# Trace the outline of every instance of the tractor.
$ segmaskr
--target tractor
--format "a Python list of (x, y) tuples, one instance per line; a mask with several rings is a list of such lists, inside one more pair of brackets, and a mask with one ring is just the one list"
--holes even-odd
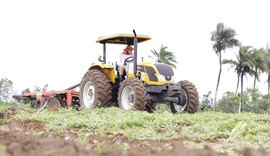
[[(149, 112), (154, 112), (160, 103), (164, 103), (169, 105), (172, 113), (183, 112), (195, 113), (198, 109), (199, 99), (197, 90), (194, 84), (186, 80), (175, 83), (174, 80), (174, 73), (172, 67), (166, 64), (157, 62), (138, 62), (137, 56), (138, 50), (138, 43), (140, 43), (151, 39), (149, 36), (136, 34), (135, 30), (133, 30), (133, 34), (121, 34), (103, 37), (100, 37), (96, 42), (103, 45), (103, 59), (99, 58), (101, 63), (93, 64), (84, 75), (80, 85), (79, 97), (80, 103), (83, 108), (109, 107), (115, 105), (124, 110), (145, 110)], [(120, 79), (117, 64), (108, 64), (106, 56), (106, 46), (109, 44), (117, 44), (130, 45), (134, 46), (134, 57), (128, 57), (125, 61), (128, 65), (128, 71), (125, 71), (125, 78), (122, 82)]]

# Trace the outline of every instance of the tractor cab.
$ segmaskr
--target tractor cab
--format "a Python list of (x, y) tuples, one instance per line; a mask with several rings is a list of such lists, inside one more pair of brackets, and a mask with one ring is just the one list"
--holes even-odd
[[(115, 35), (108, 36), (102, 37), (101, 37), (95, 42), (103, 44), (103, 56), (102, 63), (105, 64), (107, 63), (107, 58), (106, 54), (107, 54), (106, 48), (107, 44), (114, 44), (125, 45), (129, 45), (134, 46), (134, 56), (133, 58), (129, 58), (125, 61), (129, 62), (131, 62), (133, 63), (133, 67), (134, 68), (130, 67), (130, 72), (128, 73), (135, 74), (136, 76), (137, 72), (137, 46), (138, 48), (137, 43), (140, 43), (151, 39), (151, 37), (144, 35), (136, 35), (136, 37), (135, 38), (134, 34), (119, 34)], [(115, 64), (115, 69), (117, 72), (118, 74), (118, 64)], [(136, 70), (133, 70), (134, 69)]]

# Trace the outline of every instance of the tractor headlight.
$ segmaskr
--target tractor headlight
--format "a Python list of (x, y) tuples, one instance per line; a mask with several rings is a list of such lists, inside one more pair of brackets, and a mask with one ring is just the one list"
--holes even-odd
[(158, 74), (157, 76), (158, 80), (162, 82), (166, 81), (166, 80), (165, 76)]
[(146, 77), (144, 73), (141, 73), (141, 80), (143, 80), (144, 81)]
[(171, 81), (174, 82), (175, 82), (175, 80), (174, 76), (175, 75), (171, 76)]

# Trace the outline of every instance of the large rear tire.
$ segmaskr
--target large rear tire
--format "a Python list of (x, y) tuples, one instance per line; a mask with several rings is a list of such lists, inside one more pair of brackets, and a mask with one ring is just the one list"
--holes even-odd
[(183, 105), (182, 106), (175, 103), (171, 103), (171, 109), (172, 113), (175, 113), (185, 111), (190, 113), (194, 113), (198, 111), (199, 99), (198, 93), (196, 88), (195, 85), (190, 82), (186, 80), (178, 82), (183, 90), (184, 97), (185, 95), (186, 97), (186, 103)]
[(121, 84), (119, 89), (118, 98), (118, 104), (121, 109), (126, 110), (145, 110), (146, 108), (147, 101), (146, 100), (146, 90), (143, 84), (139, 79), (135, 78), (126, 78)]
[(105, 107), (111, 104), (111, 86), (110, 82), (105, 73), (102, 72), (96, 69), (92, 69), (94, 70), (90, 70), (86, 73), (81, 82), (80, 89), (80, 95), (79, 97), (81, 106), (86, 109), (91, 108), (101, 107)]

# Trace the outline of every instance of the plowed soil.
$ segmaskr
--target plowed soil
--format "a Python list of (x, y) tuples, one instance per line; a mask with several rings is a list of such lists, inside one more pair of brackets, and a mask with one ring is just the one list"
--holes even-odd
[[(68, 130), (63, 136), (59, 136), (52, 133), (46, 133), (45, 126), (41, 122), (34, 120), (26, 120), (24, 121), (10, 121), (6, 124), (0, 126), (0, 156), (76, 156), (85, 156), (89, 155), (94, 156), (139, 156), (143, 155), (148, 156), (210, 156), (221, 155), (214, 152), (213, 146), (205, 146), (200, 149), (191, 149), (184, 145), (183, 142), (186, 138), (159, 142), (161, 141), (146, 140), (140, 141), (136, 140), (132, 140), (124, 136), (120, 133), (116, 135), (108, 134), (106, 136), (97, 134), (90, 136), (84, 144), (80, 143), (79, 140), (73, 132), (77, 130), (75, 128)], [(253, 151), (255, 150), (247, 149), (238, 154), (245, 156), (266, 156), (269, 155), (262, 150)], [(10, 116), (17, 113), (17, 109), (9, 109), (0, 113), (0, 118), (5, 119), (10, 118)], [(40, 135), (33, 135), (38, 134)]]
[[(100, 152), (100, 153), (96, 150), (95, 143), (91, 142), (97, 139), (102, 140), (107, 138), (105, 138), (94, 136), (98, 138), (90, 138), (89, 145), (84, 145), (79, 143), (72, 140), (66, 140), (52, 136), (40, 137), (36, 137), (31, 135), (27, 135), (21, 132), (17, 131), (9, 131), (3, 132), (3, 130), (0, 134), (0, 144), (4, 145), (5, 151), (0, 154), (0, 156), (54, 156), (84, 156), (88, 155), (97, 156), (117, 156), (115, 155), (126, 156), (145, 155), (162, 156), (166, 155), (168, 156), (183, 155), (187, 155), (193, 156), (197, 155), (208, 156), (217, 155), (208, 147), (197, 150), (192, 150), (185, 147), (179, 143), (173, 143), (173, 149), (169, 150), (159, 151), (155, 151), (150, 147), (151, 145), (158, 146), (162, 147), (162, 143), (149, 142), (148, 144), (144, 143), (128, 141), (126, 140), (131, 148), (130, 150), (124, 151), (126, 150), (114, 149), (109, 147), (106, 152)], [(125, 140), (125, 138), (117, 138), (115, 141), (117, 144), (117, 139), (121, 139)], [(108, 142), (114, 141), (113, 140), (108, 140)], [(112, 147), (114, 146), (112, 143)]]
[[(0, 156), (76, 156), (85, 156), (89, 155), (94, 156), (138, 156), (142, 155), (153, 156), (213, 156), (218, 155), (210, 147), (206, 146), (201, 149), (190, 149), (183, 145), (180, 140), (173, 140), (170, 142), (164, 142), (146, 141), (142, 142), (136, 141), (131, 141), (126, 138), (122, 136), (110, 140), (107, 138), (99, 136), (94, 136), (89, 139), (89, 144), (84, 145), (73, 140), (66, 140), (62, 138), (51, 135), (44, 136), (40, 137), (25, 134), (25, 132), (11, 130), (13, 131), (0, 131), (0, 150), (3, 152), (0, 152)], [(268, 156), (264, 151), (255, 151), (248, 149), (239, 154), (245, 156)], [(102, 149), (107, 147), (106, 152), (99, 152), (95, 142), (100, 140), (104, 142)], [(130, 147), (126, 150), (115, 147), (116, 144), (117, 146), (120, 141)], [(169, 149), (169, 145), (171, 146)]]

